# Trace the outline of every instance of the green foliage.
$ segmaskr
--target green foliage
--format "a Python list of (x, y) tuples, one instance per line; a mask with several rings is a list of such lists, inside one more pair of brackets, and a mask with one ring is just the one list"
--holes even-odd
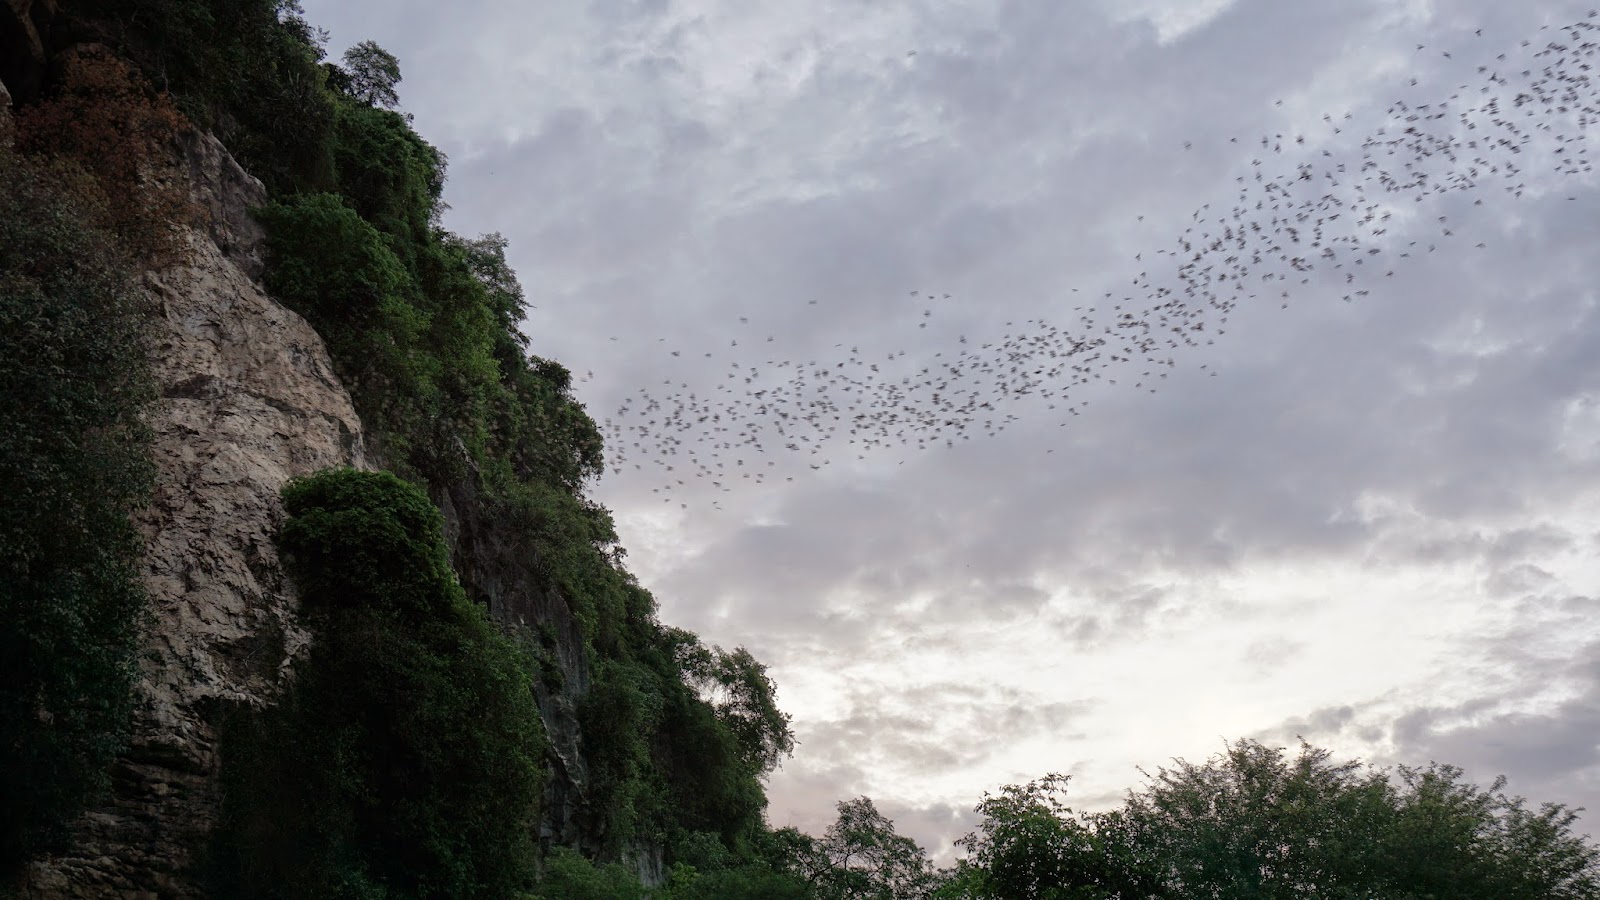
[(368, 223), (402, 242), (394, 249), (409, 263), (414, 263), (414, 249), (428, 243), (439, 213), (446, 168), (445, 156), (419, 137), (401, 114), (350, 100), (337, 102), (331, 146), (337, 190)]
[(689, 865), (681, 865), (675, 868), (662, 896), (664, 900), (808, 900), (815, 896), (808, 886), (795, 876), (760, 863), (754, 863), (702, 873)]
[(382, 235), (333, 194), (303, 195), (258, 209), (257, 216), (267, 230), (270, 262), (266, 283), (273, 295), (314, 323), (338, 360), (360, 365), (347, 372), (359, 388), (394, 389), (422, 378), (414, 358), (426, 321), (409, 296), (415, 289), (410, 277)]
[(650, 814), (660, 805), (659, 785), (651, 783), (648, 735), (657, 729), (663, 700), (648, 672), (618, 662), (602, 663), (594, 673), (592, 683), (577, 712), (588, 757), (590, 805), (599, 833), (609, 840), (608, 852), (618, 855), (629, 839), (647, 830)]
[(296, 579), (307, 599), (355, 610), (370, 609), (392, 613), (416, 623), (456, 615), (464, 601), (442, 540), (441, 514), (426, 496), (387, 472), (367, 473), (336, 470), (290, 482), (281, 492), (289, 519), (281, 529), (280, 544), (292, 554)]
[(1174, 769), (1161, 769), (1144, 791), (1130, 795), (1125, 808), (1108, 824), (1155, 862), (1170, 890), (1206, 890), (1222, 897), (1298, 897), (1313, 889), (1361, 891), (1379, 888), (1370, 874), (1387, 853), (1383, 840), (1396, 798), (1385, 775), (1356, 763), (1330, 764), (1328, 752), (1305, 746), (1291, 763), (1279, 749), (1241, 740), (1203, 766), (1180, 761)]
[(986, 794), (975, 810), (983, 817), (979, 827), (956, 843), (969, 854), (949, 881), (936, 895), (940, 898), (1015, 898), (1019, 900), (1097, 900), (1108, 897), (1147, 897), (1154, 892), (1154, 879), (1123, 846), (1075, 816), (1064, 800), (1068, 776), (1052, 774), (1026, 784), (1005, 786), (998, 794)]
[(1055, 775), (984, 798), (979, 829), (959, 843), (969, 852), (936, 894), (941, 898), (1052, 898), (1261, 900), (1320, 897), (1342, 900), (1524, 900), (1600, 898), (1600, 853), (1586, 837), (1574, 834), (1575, 812), (1557, 804), (1530, 811), (1522, 799), (1506, 797), (1499, 779), (1487, 790), (1463, 783), (1461, 770), (1446, 766), (1399, 770), (1399, 778), (1356, 762), (1332, 764), (1329, 752), (1305, 744), (1291, 761), (1281, 749), (1241, 740), (1202, 765), (1183, 762), (1160, 770), (1141, 791), (1130, 792), (1122, 809), (1077, 817), (1060, 800), (1066, 779)]
[(529, 340), (519, 329), (528, 307), (521, 285), (505, 257), (508, 242), (500, 233), (492, 233), (470, 240), (448, 234), (444, 235), (445, 245), (457, 248), (466, 262), (468, 270), (483, 289), (486, 304), (493, 316), (496, 328), (496, 337), (504, 340), (504, 344), (496, 348), (496, 354), (507, 371), (520, 368)]
[(293, 685), (278, 707), (236, 721), (225, 752), (228, 823), (218, 853), (219, 891), (242, 897), (502, 898), (531, 883), (534, 858), (533, 836), (543, 784), (543, 734), (529, 679), (533, 664), (468, 601), (450, 573), (438, 512), (418, 489), (387, 473), (334, 470), (292, 482), (283, 492), (290, 517), (279, 537), (314, 627), (315, 642)]
[(546, 858), (538, 889), (535, 893), (527, 896), (525, 900), (643, 900), (647, 895), (646, 890), (632, 873), (617, 863), (597, 865), (569, 848), (554, 848)]
[(327, 88), (320, 37), (303, 21), (297, 0), (82, 0), (68, 9), (82, 30), (133, 60), (158, 88), (174, 93), (182, 110), (199, 126), (214, 130), (246, 167), (276, 192), (327, 189), (330, 185), (329, 135), (334, 119), (334, 98)]
[(369, 40), (360, 42), (346, 51), (343, 58), (349, 93), (354, 97), (366, 103), (391, 109), (398, 105), (398, 95), (394, 87), (402, 80), (398, 59), (374, 42)]
[(766, 668), (742, 646), (729, 653), (716, 646), (706, 647), (690, 632), (668, 628), (668, 639), (674, 643), (678, 665), (686, 681), (699, 692), (737, 741), (746, 762), (764, 774), (773, 770), (784, 757), (792, 754), (794, 743), (789, 716), (779, 709), (776, 702), (776, 687), (766, 673)]
[(838, 803), (838, 817), (819, 840), (799, 842), (793, 850), (796, 873), (824, 900), (893, 900), (928, 896), (936, 884), (934, 872), (925, 851), (913, 841), (894, 831), (893, 822), (879, 812), (869, 798), (861, 797)]
[(127, 736), (134, 660), (145, 597), (134, 567), (141, 542), (128, 517), (146, 501), (153, 474), (141, 411), (154, 394), (146, 360), (145, 325), (127, 258), (107, 233), (92, 226), (106, 214), (93, 181), (59, 166), (0, 150), (0, 321), (0, 548), (0, 615), (0, 810), (0, 874), (62, 838), (66, 822), (109, 786), (109, 765)]
[(1423, 768), (1400, 767), (1393, 818), (1382, 834), (1387, 848), (1378, 869), (1388, 881), (1415, 897), (1446, 896), (1465, 898), (1547, 898), (1565, 900), (1600, 897), (1600, 853), (1586, 837), (1573, 833), (1578, 811), (1550, 802), (1533, 811), (1523, 798), (1504, 795), (1505, 778), (1497, 778), (1487, 790), (1464, 782), (1462, 769), (1436, 764)]
[[(506, 479), (523, 484), (548, 486), (581, 503), (583, 484), (603, 471), (603, 443), (595, 423), (570, 395), (571, 374), (557, 363), (532, 356), (523, 365), (505, 370), (505, 392), (499, 399), (494, 414), (495, 456), (507, 466)], [(600, 546), (615, 544), (616, 538), (607, 513), (593, 506), (583, 514), (594, 520), (587, 530)]]
[(717, 834), (729, 850), (740, 850), (760, 826), (766, 801), (755, 765), (749, 760), (739, 739), (717, 712), (676, 681), (662, 684), (665, 706), (653, 759), (670, 788), (667, 794), (672, 824), (682, 830)]
[(265, 282), (276, 298), (308, 319), (327, 342), (341, 374), (357, 397), (359, 411), (368, 416), (378, 446), (402, 465), (409, 461), (413, 435), (424, 432), (428, 410), (439, 405), (433, 361), (419, 350), (429, 321), (414, 301), (415, 283), (381, 234), (333, 194), (313, 194), (269, 205), (256, 212), (268, 235), (269, 266)]

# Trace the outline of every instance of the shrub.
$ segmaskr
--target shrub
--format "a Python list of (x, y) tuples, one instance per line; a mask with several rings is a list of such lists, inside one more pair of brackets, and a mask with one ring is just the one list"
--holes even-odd
[(383, 236), (334, 194), (313, 194), (267, 205), (256, 213), (267, 231), (269, 257), (266, 284), (275, 297), (305, 317), (326, 340), (339, 372), (351, 389), (361, 413), (378, 446), (393, 463), (403, 465), (408, 456), (409, 436), (424, 432), (425, 410), (434, 405), (433, 359), (421, 350), (421, 337), (428, 323), (414, 301), (416, 285)]
[(568, 848), (556, 848), (548, 855), (537, 892), (529, 896), (529, 900), (643, 900), (648, 895), (639, 880), (622, 866), (616, 863), (597, 865)]
[(0, 321), (0, 548), (0, 612), (0, 810), (0, 871), (59, 841), (70, 818), (108, 787), (108, 768), (126, 736), (143, 595), (135, 566), (141, 543), (129, 515), (145, 503), (152, 478), (147, 432), (139, 415), (153, 393), (147, 362), (143, 315), (127, 258), (109, 235), (90, 224), (105, 217), (92, 180), (0, 148)]
[(445, 175), (446, 157), (412, 130), (403, 115), (349, 98), (337, 103), (331, 145), (332, 158), (339, 191), (362, 217), (380, 230), (403, 241), (397, 249), (409, 263), (412, 249), (428, 243), (431, 228), (438, 216)]
[(279, 539), (304, 600), (316, 639), (291, 689), (275, 709), (241, 714), (229, 730), (224, 757), (228, 817), (218, 852), (218, 892), (241, 897), (508, 897), (531, 882), (545, 743), (529, 677), (534, 663), (468, 602), (450, 572), (438, 513), (419, 490), (388, 473), (334, 470), (293, 482), (283, 492), (290, 516)]
[(442, 541), (442, 520), (438, 510), (425, 495), (386, 472), (370, 473), (339, 471), (291, 482), (282, 492), (288, 519), (281, 531), (280, 544), (293, 555), (296, 580), (310, 603), (334, 604), (343, 609), (391, 612), (416, 622), (456, 615), (463, 600)]

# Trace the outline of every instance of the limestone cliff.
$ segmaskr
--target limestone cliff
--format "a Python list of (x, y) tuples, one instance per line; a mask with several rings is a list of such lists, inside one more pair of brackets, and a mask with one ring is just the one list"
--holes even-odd
[(35, 862), (29, 873), (31, 897), (200, 897), (194, 869), (218, 814), (217, 719), (228, 704), (260, 704), (274, 697), (307, 636), (295, 623), (297, 597), (281, 573), (273, 539), (282, 515), (278, 492), (288, 479), (334, 465), (367, 466), (360, 423), (319, 336), (303, 319), (268, 297), (252, 277), (260, 267), (260, 234), (249, 221), (248, 207), (264, 201), (264, 191), (213, 138), (193, 133), (182, 148), (195, 202), (205, 213), (206, 225), (188, 230), (181, 263), (147, 275), (144, 284), (158, 320), (154, 365), (162, 396), (150, 415), (158, 477), (154, 500), (139, 522), (147, 543), (143, 567), (152, 613), (142, 665), (132, 747), (116, 767), (114, 799), (82, 818), (71, 853)]
[[(265, 190), (214, 137), (192, 130), (173, 149), (198, 221), (184, 228), (180, 261), (142, 279), (155, 321), (154, 369), (161, 397), (149, 414), (157, 473), (153, 502), (137, 522), (145, 540), (143, 576), (151, 602), (130, 748), (115, 766), (113, 797), (76, 822), (70, 851), (31, 863), (23, 895), (41, 898), (107, 897), (207, 897), (201, 866), (220, 814), (218, 727), (229, 708), (267, 704), (279, 694), (310, 637), (298, 623), (298, 598), (281, 569), (273, 540), (283, 517), (279, 494), (287, 480), (332, 466), (376, 467), (350, 396), (338, 378), (324, 341), (304, 319), (269, 297), (262, 286), (265, 236), (248, 211), (268, 200)], [(551, 752), (540, 842), (597, 852), (610, 838), (594, 807), (577, 709), (591, 682), (589, 647), (571, 605), (539, 574), (530, 538), (488, 514), (471, 477), (436, 491), (456, 572), (467, 592), (498, 620), (538, 636), (549, 674), (535, 689)], [(0, 0), (0, 141), (10, 132), (9, 101), (35, 101), (53, 61), (71, 50), (54, 0)], [(620, 851), (647, 884), (664, 879), (663, 849), (655, 843), (627, 840)]]

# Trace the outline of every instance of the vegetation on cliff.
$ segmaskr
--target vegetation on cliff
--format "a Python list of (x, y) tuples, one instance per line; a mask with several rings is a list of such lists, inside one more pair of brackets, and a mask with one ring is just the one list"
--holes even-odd
[(528, 655), (468, 602), (450, 567), (439, 512), (421, 491), (388, 473), (335, 470), (293, 482), (283, 491), (288, 518), (280, 538), (316, 639), (282, 702), (261, 714), (237, 716), (225, 773), (227, 820), (217, 858), (219, 894), (243, 898), (508, 897), (531, 880), (543, 779), (544, 732), (534, 701)]
[(135, 282), (137, 268), (168, 248), (167, 237), (182, 208), (159, 182), (160, 160), (149, 149), (170, 137), (176, 114), (129, 68), (111, 57), (84, 55), (66, 61), (58, 92), (19, 115), (9, 145), (0, 138), (0, 393), (0, 590), (0, 775), (0, 877), (34, 853), (60, 846), (70, 819), (109, 787), (111, 763), (126, 740), (144, 595), (135, 570), (141, 541), (130, 517), (147, 502), (153, 473), (141, 413), (153, 395), (145, 338), (149, 316)]
[[(335, 63), (291, 0), (82, 0), (71, 27), (120, 55), (83, 53), (66, 62), (44, 97), (19, 116), (16, 149), (0, 156), (0, 507), (7, 627), (0, 637), (0, 807), (0, 864), (14, 865), (46, 846), (101, 788), (126, 729), (141, 598), (133, 568), (139, 545), (129, 518), (146, 496), (150, 474), (138, 413), (150, 394), (131, 273), (173, 252), (171, 225), (190, 215), (162, 151), (184, 117), (217, 133), (268, 187), (266, 285), (322, 334), (387, 472), (328, 471), (288, 485), (280, 544), (315, 639), (278, 704), (230, 712), (223, 747), (224, 825), (211, 850), (211, 879), (219, 895), (249, 897), (821, 898), (1530, 897), (1600, 897), (1600, 860), (1564, 806), (1529, 810), (1522, 801), (1468, 785), (1448, 766), (1388, 773), (1243, 741), (1207, 763), (1163, 770), (1112, 812), (1078, 814), (1064, 803), (1065, 779), (1054, 775), (983, 798), (960, 864), (942, 872), (865, 797), (839, 803), (839, 819), (820, 837), (767, 825), (763, 780), (794, 747), (793, 735), (763, 665), (742, 648), (726, 651), (658, 621), (653, 597), (627, 572), (610, 515), (584, 493), (603, 465), (601, 439), (561, 364), (532, 355), (520, 326), (527, 303), (498, 235), (464, 238), (440, 227), (446, 161), (396, 109), (401, 67), (383, 48), (364, 42)], [(496, 621), (489, 594), (446, 535), (444, 507), (493, 529), (575, 626), (578, 647), (558, 662), (552, 621)], [(583, 759), (558, 759), (540, 705), (572, 700)], [(574, 777), (573, 828), (553, 827), (550, 785)], [(658, 856), (666, 882), (646, 886), (636, 864)]]
[[(498, 236), (464, 238), (439, 227), (446, 161), (392, 108), (399, 65), (376, 45), (360, 45), (335, 65), (292, 4), (269, 0), (94, 0), (85, 5), (80, 29), (113, 44), (172, 92), (179, 109), (219, 134), (269, 187), (272, 201), (258, 213), (268, 235), (266, 284), (275, 296), (306, 317), (326, 339), (342, 380), (350, 389), (376, 454), (388, 468), (438, 502), (463, 488), (500, 540), (515, 544), (580, 627), (586, 688), (576, 700), (587, 774), (579, 809), (583, 842), (606, 859), (659, 847), (669, 863), (712, 840), (729, 866), (751, 861), (764, 835), (762, 778), (793, 745), (764, 668), (743, 650), (724, 652), (656, 621), (654, 599), (625, 571), (609, 513), (585, 497), (584, 486), (603, 466), (599, 430), (570, 393), (570, 375), (557, 363), (529, 355), (519, 327), (526, 303)], [(354, 672), (373, 662), (338, 636), (349, 612), (314, 614), (320, 644), (307, 679), (259, 727), (293, 729), (358, 711), (349, 697), (318, 697), (322, 670)], [(279, 771), (310, 743), (242, 739), (229, 743), (255, 767)], [(311, 817), (310, 809), (261, 815), (234, 804), (237, 821), (282, 826)], [(554, 690), (561, 673), (531, 655), (522, 659), (538, 690)], [(499, 672), (504, 668), (485, 643), (468, 652), (462, 671)], [(244, 828), (228, 858), (255, 867), (248, 842), (277, 840), (258, 829)], [(441, 872), (374, 879), (406, 896)], [(525, 635), (505, 624), (507, 639), (537, 645), (535, 621)], [(344, 838), (325, 834), (321, 853), (332, 859)], [(358, 778), (379, 805), (395, 799)], [(461, 573), (465, 595), (479, 601), (468, 573)], [(304, 553), (290, 530), (284, 549)], [(383, 573), (365, 572), (348, 583), (369, 582)], [(386, 753), (380, 742), (364, 746), (363, 753)], [(382, 693), (363, 701), (382, 709)], [(284, 759), (261, 757), (274, 746)], [(378, 515), (364, 506), (350, 516)]]

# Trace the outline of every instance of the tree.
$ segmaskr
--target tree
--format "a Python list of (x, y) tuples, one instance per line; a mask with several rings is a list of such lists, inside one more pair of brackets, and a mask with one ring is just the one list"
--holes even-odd
[(1005, 786), (998, 794), (986, 794), (974, 810), (983, 816), (980, 826), (957, 842), (968, 854), (938, 893), (941, 900), (992, 898), (999, 900), (1094, 900), (1110, 897), (1146, 897), (1152, 890), (1153, 878), (1136, 864), (1125, 845), (1095, 831), (1092, 818), (1086, 822), (1074, 814), (1064, 801), (1069, 776), (1053, 773), (1026, 784)]
[(1463, 782), (1463, 771), (1453, 766), (1434, 764), (1424, 768), (1400, 767), (1394, 819), (1386, 834), (1385, 864), (1388, 878), (1416, 896), (1434, 895), (1467, 898), (1546, 898), (1564, 900), (1600, 897), (1600, 854), (1587, 838), (1573, 833), (1579, 811), (1551, 802), (1531, 811), (1522, 797), (1507, 797), (1503, 775), (1485, 790)]
[(1387, 773), (1356, 762), (1334, 764), (1329, 752), (1303, 743), (1296, 758), (1255, 741), (1238, 741), (1200, 766), (1179, 760), (1173, 769), (1161, 769), (1142, 792), (1130, 793), (1124, 809), (1096, 818), (1098, 834), (1156, 867), (1170, 896), (1219, 898), (1379, 898), (1383, 900), (1442, 897), (1460, 900), (1544, 900), (1600, 897), (1600, 855), (1586, 837), (1572, 833), (1576, 812), (1555, 804), (1530, 812), (1521, 798), (1507, 798), (1498, 779), (1487, 791), (1462, 782), (1460, 769), (1435, 764), (1425, 769), (1400, 768), (1398, 784)]
[(458, 248), (463, 255), (472, 274), (485, 290), (488, 303), (500, 328), (513, 337), (525, 351), (528, 345), (528, 338), (520, 332), (519, 326), (528, 308), (521, 285), (506, 259), (507, 239), (497, 232), (483, 235), (475, 239), (467, 239), (448, 234), (442, 236), (447, 246)]
[(789, 716), (777, 707), (775, 685), (766, 673), (766, 667), (742, 646), (728, 653), (717, 646), (706, 647), (691, 633), (678, 629), (667, 629), (685, 681), (699, 693), (738, 740), (747, 759), (762, 775), (772, 771), (782, 759), (792, 753), (794, 742)]
[(794, 849), (795, 869), (823, 900), (897, 900), (930, 896), (934, 883), (934, 873), (925, 851), (912, 840), (895, 832), (892, 821), (881, 814), (869, 798), (861, 797), (838, 803), (838, 818), (819, 839), (801, 841)]
[(349, 92), (353, 96), (369, 104), (390, 109), (396, 108), (399, 101), (395, 86), (402, 80), (398, 59), (373, 41), (363, 41), (348, 49), (343, 56)]
[(1587, 838), (1573, 833), (1577, 812), (1553, 803), (1531, 811), (1523, 800), (1506, 796), (1502, 778), (1485, 790), (1463, 782), (1461, 769), (1434, 764), (1422, 769), (1399, 767), (1398, 777), (1357, 761), (1334, 763), (1329, 752), (1303, 743), (1292, 760), (1280, 749), (1246, 739), (1199, 765), (1180, 760), (1156, 773), (1142, 790), (1131, 791), (1121, 809), (1095, 814), (1074, 814), (1062, 801), (1067, 778), (1056, 774), (986, 796), (976, 809), (984, 817), (978, 829), (957, 843), (969, 854), (944, 876), (936, 897), (945, 900), (1036, 898), (1043, 900), (1151, 900), (1157, 898), (1224, 900), (1430, 900), (1589, 900), (1600, 897), (1600, 853)]

